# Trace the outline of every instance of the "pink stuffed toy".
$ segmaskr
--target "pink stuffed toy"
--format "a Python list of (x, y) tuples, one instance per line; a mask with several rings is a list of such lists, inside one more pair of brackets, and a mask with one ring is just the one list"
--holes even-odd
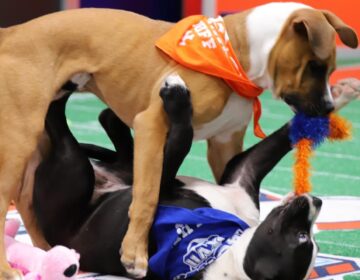
[(69, 280), (76, 279), (76, 275), (79, 269), (79, 255), (75, 250), (69, 249), (63, 246), (55, 246), (47, 252), (33, 246), (16, 241), (14, 238), (20, 226), (20, 221), (13, 219), (6, 221), (5, 227), (5, 241), (7, 258), (12, 267), (20, 270), (24, 275), (24, 280)]

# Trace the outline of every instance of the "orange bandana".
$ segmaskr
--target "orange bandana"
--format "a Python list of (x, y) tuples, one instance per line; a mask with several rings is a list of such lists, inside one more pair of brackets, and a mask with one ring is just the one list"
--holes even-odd
[(191, 16), (184, 19), (179, 22), (169, 31), (156, 42), (156, 46), (177, 62), (193, 70), (224, 79), (231, 88), (240, 96), (254, 99), (253, 107), (254, 117), (254, 133), (257, 137), (264, 138), (265, 136), (260, 126), (259, 121), (261, 114), (261, 104), (258, 97), (264, 90), (249, 80), (246, 74), (238, 60), (230, 43), (228, 35), (226, 31), (224, 22), (222, 17), (212, 18), (208, 18), (199, 14), (198, 16)]

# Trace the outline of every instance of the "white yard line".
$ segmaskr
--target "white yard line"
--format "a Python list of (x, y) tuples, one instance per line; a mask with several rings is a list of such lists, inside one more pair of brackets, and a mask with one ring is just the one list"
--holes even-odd
[(346, 243), (335, 242), (322, 240), (318, 237), (316, 239), (317, 243), (330, 245), (340, 247), (342, 247), (354, 249), (359, 249), (360, 247), (360, 246), (348, 244)]
[[(360, 176), (351, 175), (347, 174), (333, 172), (319, 171), (312, 171), (311, 173), (315, 176), (316, 176), (335, 177), (344, 179), (355, 180), (359, 180), (360, 182)], [(293, 169), (289, 167), (278, 166), (273, 169), (279, 171), (284, 172), (293, 173)]]
[[(102, 112), (102, 109), (98, 107), (94, 106), (90, 106), (81, 104), (71, 104), (70, 106), (71, 110), (75, 110), (77, 113), (81, 112), (92, 113), (96, 114), (100, 113), (101, 110)], [(97, 117), (97, 115), (94, 115), (94, 117)]]

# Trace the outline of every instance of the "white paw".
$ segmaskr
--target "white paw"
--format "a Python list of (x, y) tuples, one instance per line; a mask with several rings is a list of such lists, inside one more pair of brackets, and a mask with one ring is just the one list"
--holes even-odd
[(141, 279), (145, 277), (147, 273), (148, 272), (144, 269), (136, 268), (128, 268), (130, 269), (126, 269), (128, 274), (132, 277), (136, 279)]
[(132, 278), (139, 279), (146, 277), (148, 264), (147, 258), (147, 254), (145, 255), (141, 255), (135, 256), (137, 255), (131, 255), (127, 257), (123, 254), (123, 250), (121, 247), (120, 252), (121, 256), (120, 260), (127, 272)]
[(186, 87), (186, 85), (185, 83), (180, 76), (176, 74), (172, 74), (172, 75), (167, 76), (164, 81), (162, 87), (168, 87), (179, 86)]

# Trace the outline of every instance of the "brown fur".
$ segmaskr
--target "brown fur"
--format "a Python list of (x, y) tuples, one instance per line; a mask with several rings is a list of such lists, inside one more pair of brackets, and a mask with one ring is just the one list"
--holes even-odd
[[(18, 205), (32, 238), (40, 245), (46, 246), (37, 227), (31, 211), (32, 178), (23, 181), (28, 183), (21, 188), (21, 194), (15, 192), (24, 174), (26, 165), (35, 149), (44, 127), (44, 119), (49, 104), (64, 83), (77, 73), (86, 72), (93, 75), (85, 90), (91, 91), (104, 101), (123, 121), (135, 129), (134, 193), (130, 212), (131, 222), (122, 246), (123, 251), (122, 258), (123, 263), (142, 269), (147, 268), (147, 237), (158, 199), (159, 185), (163, 156), (163, 149), (167, 128), (167, 122), (159, 95), (160, 84), (164, 77), (171, 73), (176, 72), (183, 78), (191, 91), (194, 114), (193, 122), (195, 129), (203, 124), (212, 120), (220, 114), (232, 91), (222, 80), (189, 70), (175, 63), (154, 47), (154, 42), (170, 28), (172, 24), (160, 21), (156, 21), (128, 12), (109, 10), (85, 9), (52, 14), (15, 27), (0, 30), (0, 99), (2, 103), (0, 114), (0, 200), (0, 240), (3, 236), (4, 220), (10, 199), (17, 199)], [(243, 35), (236, 37), (239, 31), (243, 32), (246, 13), (226, 17), (226, 24), (235, 50), (240, 61), (246, 69), (250, 66), (248, 47)], [(231, 142), (226, 145), (209, 140), (210, 149), (218, 153), (223, 149), (228, 151), (220, 164), (211, 163), (218, 174), (228, 158), (242, 149), (243, 131), (235, 134)], [(290, 34), (290, 45), (275, 48), (270, 65), (273, 74), (277, 75), (285, 63), (276, 53), (283, 51), (289, 53), (301, 49), (296, 45), (299, 39)], [(4, 243), (0, 243), (0, 279), (18, 279), (15, 272), (10, 269), (5, 258)], [(295, 87), (300, 83), (294, 79), (297, 75), (295, 69), (291, 69), (293, 74), (287, 77)], [(308, 47), (301, 53), (306, 56), (311, 51)], [(288, 57), (299, 63), (300, 57)], [(280, 38), (278, 45), (286, 45)], [(277, 78), (279, 85), (283, 79)], [(33, 171), (35, 165), (30, 165)], [(285, 84), (282, 88), (291, 85)]]
[(214, 137), (207, 140), (208, 146), (207, 156), (209, 164), (212, 168), (212, 171), (216, 181), (219, 182), (223, 173), (225, 169), (225, 165), (232, 159), (234, 155), (240, 153), (243, 149), (243, 144), (246, 128), (242, 130), (234, 133), (233, 134), (229, 142), (224, 143), (220, 142)]
[[(345, 44), (349, 46), (358, 46), (357, 37), (354, 31), (331, 13), (308, 9), (301, 9), (293, 13), (289, 18), (271, 53), (269, 60), (268, 68), (271, 75), (274, 79), (274, 94), (279, 97), (285, 98), (296, 93), (297, 97), (303, 105), (305, 111), (308, 107), (310, 111), (314, 105), (312, 93), (318, 94), (325, 90), (329, 75), (336, 69), (336, 61), (335, 30), (342, 33), (340, 37)], [(325, 74), (321, 78), (308, 71), (308, 65), (310, 61), (315, 63), (324, 67)], [(326, 19), (332, 18), (331, 23)]]

